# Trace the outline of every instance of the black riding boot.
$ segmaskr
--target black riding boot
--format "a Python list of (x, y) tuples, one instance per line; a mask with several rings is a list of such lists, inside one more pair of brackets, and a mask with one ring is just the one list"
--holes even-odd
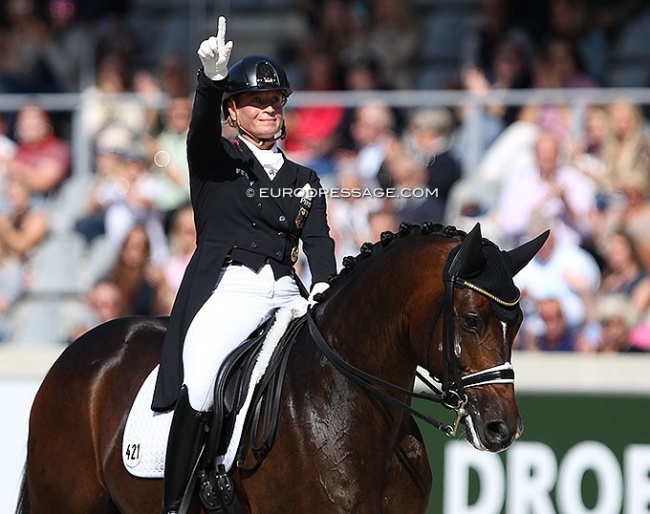
[(204, 429), (205, 414), (194, 410), (189, 403), (187, 387), (184, 385), (181, 389), (175, 408), (170, 429), (164, 469), (163, 496), (163, 507), (162, 514), (178, 513), (185, 490), (190, 479), (193, 468), (199, 456), (202, 440), (201, 436)]

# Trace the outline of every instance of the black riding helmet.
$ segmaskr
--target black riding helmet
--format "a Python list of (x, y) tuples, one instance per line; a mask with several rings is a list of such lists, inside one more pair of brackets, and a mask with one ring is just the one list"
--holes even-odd
[(226, 84), (224, 90), (223, 102), (222, 106), (225, 119), (229, 116), (226, 106), (228, 100), (232, 97), (240, 93), (255, 91), (281, 91), (285, 99), (289, 97), (292, 92), (291, 87), (284, 69), (277, 63), (270, 58), (260, 55), (251, 55), (244, 58), (234, 64), (229, 70)]

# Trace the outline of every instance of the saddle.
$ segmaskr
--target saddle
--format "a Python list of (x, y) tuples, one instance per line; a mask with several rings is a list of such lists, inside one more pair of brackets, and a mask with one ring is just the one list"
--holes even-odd
[[(216, 378), (214, 393), (214, 405), (210, 422), (210, 436), (207, 448), (209, 453), (219, 455), (226, 451), (228, 442), (233, 430), (236, 415), (242, 408), (250, 386), (252, 372), (255, 365), (262, 346), (275, 319), (277, 309), (270, 312), (257, 329), (249, 336), (247, 340), (233, 351), (224, 361)], [(277, 359), (277, 349), (272, 359)]]
[(197, 467), (199, 483), (199, 495), (207, 512), (224, 512), (222, 505), (237, 503), (232, 485), (223, 466), (214, 467), (215, 458), (226, 453), (234, 428), (236, 418), (246, 402), (250, 387), (254, 387), (250, 406), (247, 410), (242, 437), (237, 453), (237, 460), (241, 469), (244, 456), (250, 447), (256, 460), (254, 466), (246, 469), (256, 469), (270, 450), (276, 433), (282, 386), (289, 354), (299, 329), (305, 325), (306, 319), (304, 315), (291, 320), (286, 330), (275, 347), (261, 376), (256, 384), (252, 384), (252, 375), (260, 359), (260, 355), (279, 308), (269, 313), (259, 326), (247, 339), (224, 360), (216, 379), (214, 393), (214, 405), (208, 422), (208, 430), (201, 461)]

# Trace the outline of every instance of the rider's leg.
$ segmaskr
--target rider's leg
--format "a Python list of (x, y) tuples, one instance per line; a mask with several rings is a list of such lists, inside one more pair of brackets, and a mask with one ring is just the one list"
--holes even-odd
[(199, 455), (202, 442), (201, 435), (204, 428), (205, 416), (191, 407), (188, 398), (187, 386), (183, 386), (177, 400), (170, 430), (164, 469), (163, 496), (163, 514), (178, 513), (181, 504), (184, 492)]

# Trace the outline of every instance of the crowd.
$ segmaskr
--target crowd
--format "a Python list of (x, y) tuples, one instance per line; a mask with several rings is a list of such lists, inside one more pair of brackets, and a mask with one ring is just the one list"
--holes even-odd
[[(623, 98), (607, 105), (588, 105), (580, 111), (566, 105), (538, 103), (531, 94), (529, 103), (519, 106), (488, 104), (478, 114), (482, 119), (477, 166), (467, 160), (470, 137), (467, 108), (398, 109), (374, 99), (354, 107), (317, 106), (286, 108), (288, 136), (281, 144), (288, 157), (317, 170), (328, 190), (351, 193), (329, 196), (328, 214), (339, 263), (366, 241), (376, 241), (384, 230), (396, 231), (401, 223), (441, 222), (468, 229), (480, 221), (485, 235), (507, 249), (549, 227), (553, 233), (538, 256), (516, 277), (526, 317), (516, 345), (523, 350), (586, 351), (650, 351), (650, 144), (643, 107)], [(86, 101), (81, 124), (92, 140), (93, 166), (85, 175), (92, 177), (67, 228), (82, 238), (87, 256), (100, 254), (69, 335), (70, 340), (95, 324), (125, 313), (168, 315), (194, 243), (185, 143), (191, 107), (190, 71), (195, 65), (175, 55), (163, 57), (157, 70), (132, 69), (138, 40), (129, 34), (123, 21), (129, 5), (97, 3), (96, 13), (71, 0), (9, 0), (0, 33), (0, 93), (81, 92)], [(634, 1), (589, 3), (583, 0), (553, 0), (526, 4), (502, 0), (480, 0), (477, 22), (466, 35), (456, 78), (444, 87), (481, 94), (491, 89), (608, 87), (607, 54), (629, 18), (647, 13)], [(278, 51), (285, 58), (294, 90), (406, 90), (416, 85), (421, 28), (414, 5), (398, 0), (303, 0), (295, 2), (310, 24), (309, 36)], [(74, 179), (69, 120), (30, 101), (14, 113), (4, 113), (0, 123), (0, 336), (10, 339), (12, 307), (31, 286), (30, 259), (56, 227), (47, 205)]]

